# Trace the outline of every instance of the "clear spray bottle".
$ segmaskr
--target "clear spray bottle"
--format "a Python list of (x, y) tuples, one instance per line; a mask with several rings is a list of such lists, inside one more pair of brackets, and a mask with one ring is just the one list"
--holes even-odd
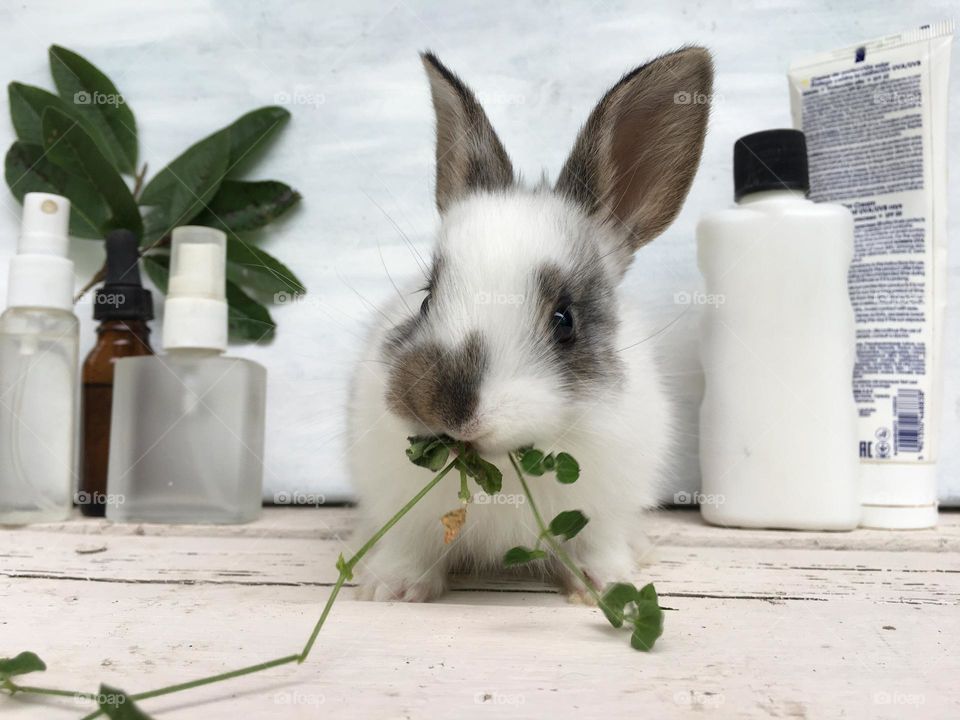
[(73, 312), (74, 268), (67, 256), (70, 204), (66, 198), (46, 193), (29, 193), (24, 196), (22, 226), (17, 255), (10, 260), (7, 308), (0, 317), (0, 524), (19, 524), (60, 520), (70, 513), (75, 476), (75, 440), (77, 431), (78, 321)]
[(241, 523), (257, 518), (261, 505), (266, 383), (266, 369), (253, 361), (225, 356), (228, 334), (228, 308), (225, 295), (226, 235), (210, 227), (186, 226), (173, 230), (169, 283), (162, 330), (165, 355), (121, 358), (115, 364), (114, 388), (107, 492), (115, 501), (107, 505), (106, 516), (111, 521), (179, 523)]

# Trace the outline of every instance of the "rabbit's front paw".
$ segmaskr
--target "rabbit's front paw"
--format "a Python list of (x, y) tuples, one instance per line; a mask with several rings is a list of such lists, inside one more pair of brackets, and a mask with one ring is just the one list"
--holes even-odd
[(426, 602), (436, 598), (446, 590), (446, 573), (441, 563), (435, 562), (431, 565), (406, 562), (396, 554), (386, 557), (381, 554), (361, 568), (361, 580), (356, 593), (356, 599), (380, 601)]
[(369, 578), (359, 585), (356, 592), (356, 598), (360, 600), (413, 602), (427, 602), (441, 595), (445, 589), (445, 583), (442, 577), (428, 577), (417, 578), (392, 578), (388, 580), (373, 578)]

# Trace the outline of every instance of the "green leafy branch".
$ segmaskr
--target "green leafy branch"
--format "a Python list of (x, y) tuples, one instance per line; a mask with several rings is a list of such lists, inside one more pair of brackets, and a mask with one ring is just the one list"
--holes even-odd
[(579, 477), (579, 466), (574, 458), (565, 453), (559, 453), (555, 458), (536, 449), (526, 448), (508, 455), (520, 482), (540, 533), (534, 548), (514, 547), (505, 554), (504, 562), (508, 565), (516, 565), (544, 558), (547, 554), (539, 548), (541, 541), (546, 543), (555, 556), (580, 582), (597, 604), (613, 627), (620, 628), (625, 622), (632, 626), (631, 645), (635, 650), (650, 651), (663, 631), (663, 614), (654, 585), (650, 583), (638, 590), (633, 584), (624, 582), (612, 583), (601, 592), (565, 551), (561, 543), (574, 538), (590, 521), (579, 509), (559, 512), (549, 524), (545, 523), (525, 477), (525, 472), (535, 475), (554, 472), (558, 481), (566, 485), (576, 482)]
[[(0, 659), (0, 690), (11, 695), (28, 694), (89, 700), (97, 707), (81, 720), (91, 720), (103, 716), (115, 720), (151, 720), (136, 702), (229, 680), (284, 665), (306, 661), (345, 583), (351, 580), (358, 563), (397, 523), (452, 471), (457, 470), (460, 477), (459, 499), (465, 504), (469, 502), (468, 479), (472, 479), (486, 494), (500, 493), (503, 473), (468, 444), (445, 437), (411, 437), (406, 452), (411, 462), (437, 474), (349, 558), (340, 555), (336, 563), (338, 577), (315, 625), (300, 652), (219, 674), (134, 694), (104, 684), (94, 693), (20, 684), (19, 676), (46, 670), (46, 664), (33, 652), (23, 652), (11, 658)], [(563, 548), (563, 542), (573, 538), (587, 526), (589, 520), (578, 510), (562, 511), (548, 525), (543, 519), (526, 479), (526, 473), (536, 477), (553, 472), (559, 482), (570, 485), (579, 479), (580, 469), (576, 460), (567, 453), (545, 454), (530, 447), (508, 454), (540, 531), (535, 548), (514, 547), (506, 553), (504, 560), (506, 566), (522, 564), (547, 557), (547, 552), (540, 547), (542, 542), (584, 586), (597, 602), (608, 621), (615, 627), (632, 626), (631, 647), (648, 652), (662, 633), (663, 616), (653, 584), (649, 584), (638, 590), (634, 585), (623, 582), (612, 584), (601, 594)], [(459, 523), (464, 521), (465, 513), (461, 511)]]
[[(244, 180), (237, 177), (263, 155), (267, 142), (289, 119), (289, 111), (272, 105), (253, 110), (188, 148), (148, 181), (146, 163), (138, 166), (138, 132), (135, 117), (125, 98), (107, 76), (82, 56), (56, 45), (49, 49), (50, 68), (57, 94), (15, 81), (8, 85), (11, 119), (17, 138), (5, 156), (5, 179), (18, 202), (30, 191), (62, 194), (72, 202), (70, 233), (76, 237), (99, 240), (113, 229), (128, 229), (140, 239), (143, 268), (161, 292), (166, 292), (171, 230), (186, 223), (215, 227), (227, 233), (227, 293), (231, 338), (236, 341), (259, 341), (272, 339), (276, 326), (266, 305), (305, 293), (305, 287), (288, 267), (257, 245), (250, 233), (268, 225), (300, 201), (300, 194), (278, 180)], [(78, 299), (105, 278), (103, 267), (81, 289)]]

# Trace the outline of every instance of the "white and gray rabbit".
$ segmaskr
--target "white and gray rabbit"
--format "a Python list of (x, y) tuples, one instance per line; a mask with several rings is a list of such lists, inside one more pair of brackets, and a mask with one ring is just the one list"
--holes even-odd
[[(445, 546), (440, 517), (458, 506), (458, 476), (453, 472), (390, 531), (361, 565), (359, 598), (426, 602), (444, 591), (450, 570), (482, 571), (499, 568), (509, 547), (535, 544), (537, 528), (505, 453), (524, 446), (571, 453), (579, 462), (582, 476), (574, 485), (561, 485), (549, 476), (534, 478), (531, 489), (547, 521), (562, 510), (579, 509), (592, 521), (566, 548), (593, 584), (632, 579), (635, 569), (632, 542), (639, 534), (641, 510), (654, 504), (669, 461), (674, 435), (674, 408), (649, 338), (656, 329), (618, 288), (636, 250), (660, 234), (679, 212), (698, 166), (705, 135), (713, 73), (710, 54), (691, 46), (658, 58), (628, 73), (602, 98), (583, 127), (554, 187), (519, 187), (511, 162), (474, 94), (432, 54), (423, 54), (436, 115), (436, 196), (441, 222), (426, 287), (410, 289), (410, 304), (393, 301), (386, 306), (354, 375), (350, 409), (349, 456), (363, 521), (353, 537), (359, 543), (366, 539), (429, 481), (433, 474), (406, 459), (407, 436), (444, 433), (470, 443), (505, 472), (500, 497), (479, 496), (470, 505), (461, 536)], [(556, 562), (546, 569), (568, 593), (583, 595), (584, 588)]]

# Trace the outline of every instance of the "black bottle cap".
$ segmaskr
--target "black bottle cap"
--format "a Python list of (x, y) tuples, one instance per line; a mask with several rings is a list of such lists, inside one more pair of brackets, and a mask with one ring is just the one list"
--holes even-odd
[(94, 299), (94, 320), (140, 320), (145, 321), (154, 319), (152, 295), (142, 284), (139, 269), (139, 246), (136, 236), (128, 230), (114, 230), (107, 235), (105, 240), (107, 257), (105, 284), (96, 291)]
[(808, 158), (804, 133), (793, 129), (775, 129), (755, 133), (742, 137), (734, 143), (734, 194), (736, 202), (749, 193), (767, 190), (809, 190)]

